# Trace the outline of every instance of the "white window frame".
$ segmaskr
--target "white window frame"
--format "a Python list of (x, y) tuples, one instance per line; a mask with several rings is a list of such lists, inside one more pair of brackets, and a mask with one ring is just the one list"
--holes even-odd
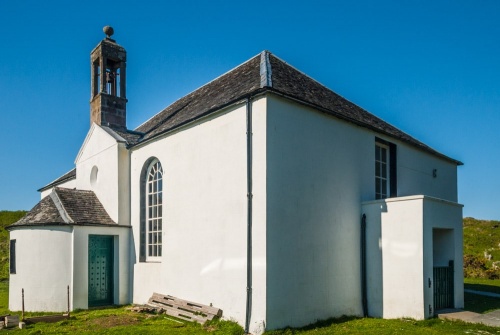
[(390, 157), (390, 146), (377, 142), (375, 144), (375, 199), (385, 199), (390, 197)]
[(145, 247), (146, 261), (161, 261), (162, 253), (162, 238), (163, 216), (163, 170), (161, 164), (158, 160), (155, 160), (148, 166), (145, 183), (146, 207), (145, 206), (146, 214), (146, 230)]

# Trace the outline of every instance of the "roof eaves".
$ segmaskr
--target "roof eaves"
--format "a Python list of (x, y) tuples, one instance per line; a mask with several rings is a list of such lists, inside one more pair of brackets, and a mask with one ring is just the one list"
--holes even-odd
[(174, 131), (188, 124), (198, 120), (218, 111), (243, 101), (244, 100), (251, 98), (264, 93), (269, 90), (269, 87), (263, 87), (242, 95), (228, 102), (214, 107), (192, 118), (178, 124), (170, 128), (168, 128), (150, 137), (145, 138), (134, 144), (128, 148), (132, 148), (137, 146), (142, 145), (167, 133)]
[[(431, 148), (419, 141), (413, 138), (413, 142), (409, 140), (402, 137), (398, 137), (386, 131), (384, 131), (374, 126), (339, 113), (335, 112), (334, 110), (328, 109), (305, 100), (298, 97), (291, 96), (285, 93), (279, 91), (274, 88), (269, 88), (269, 91), (275, 94), (308, 106), (316, 109), (322, 112), (333, 116), (343, 120), (357, 125), (374, 131), (380, 134), (388, 136), (394, 139), (399, 140), (408, 144), (414, 147), (427, 152), (444, 159), (454, 163), (458, 166), (464, 165), (462, 162), (449, 157)], [(406, 134), (406, 136), (411, 137), (410, 135)], [(420, 145), (415, 144), (420, 142)], [(400, 130), (393, 126), (396, 129)]]
[(6, 231), (7, 230), (30, 227), (37, 227), (58, 226), (85, 226), (102, 227), (130, 228), (132, 228), (132, 226), (126, 225), (119, 225), (115, 223), (113, 224), (91, 223), (67, 223), (69, 224), (56, 222), (50, 223), (51, 222), (47, 222), (45, 223), (29, 224), (17, 225), (13, 224), (5, 227)]
[(76, 179), (76, 168), (73, 168), (73, 169), (69, 171), (62, 176), (58, 178), (46, 185), (36, 191), (41, 192), (63, 183), (70, 180)]

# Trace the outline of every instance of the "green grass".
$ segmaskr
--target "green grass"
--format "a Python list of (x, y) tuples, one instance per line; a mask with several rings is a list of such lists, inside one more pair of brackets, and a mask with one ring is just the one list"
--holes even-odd
[(483, 291), (488, 292), (500, 294), (500, 279), (494, 279), (494, 280), (479, 278), (465, 278), (464, 281), (464, 288), (467, 289), (479, 291)]
[(473, 312), (482, 314), (490, 312), (495, 310), (500, 309), (500, 299), (491, 297), (483, 296), (475, 294), (468, 293), (464, 293), (464, 300), (465, 310)]
[(304, 335), (348, 334), (368, 334), (372, 335), (393, 334), (420, 334), (424, 335), (473, 334), (500, 334), (500, 329), (477, 324), (447, 321), (438, 319), (433, 319), (422, 321), (417, 321), (410, 319), (401, 319), (389, 320), (366, 318), (356, 318), (344, 317), (320, 322), (313, 325), (298, 329), (288, 329), (266, 332), (267, 335), (293, 335), (297, 334)]
[(241, 335), (243, 332), (242, 328), (233, 322), (223, 321), (216, 321), (203, 326), (196, 323), (182, 322), (170, 317), (163, 315), (152, 315), (127, 311), (124, 307), (111, 308), (96, 310), (80, 311), (72, 314), (70, 319), (54, 323), (40, 323), (27, 325), (27, 330), (32, 334), (123, 334), (171, 334), (188, 335), (186, 334), (201, 335), (213, 334), (222, 335)]
[[(465, 293), (464, 298), (465, 308), (466, 310), (478, 313), (486, 313), (500, 308), (500, 299), (496, 298), (478, 295), (469, 293)], [(464, 288), (467, 289), (486, 292), (496, 293), (500, 294), (500, 280), (493, 280), (478, 278), (464, 278)]]
[[(16, 332), (22, 332), (28, 334), (120, 334), (154, 334), (205, 335), (209, 334), (222, 335), (239, 335), (243, 334), (243, 330), (240, 326), (233, 322), (227, 321), (214, 321), (203, 326), (196, 323), (185, 322), (165, 315), (157, 315), (133, 312), (128, 310), (126, 306), (120, 306), (118, 307), (76, 311), (71, 313), (71, 318), (55, 323), (39, 323), (27, 325), (25, 330), (20, 330), (14, 327), (9, 331)], [(0, 314), (8, 314), (8, 282), (2, 281), (0, 284)], [(26, 313), (26, 317), (37, 315), (42, 315), (45, 313)], [(20, 315), (20, 313), (10, 313), (15, 315)]]

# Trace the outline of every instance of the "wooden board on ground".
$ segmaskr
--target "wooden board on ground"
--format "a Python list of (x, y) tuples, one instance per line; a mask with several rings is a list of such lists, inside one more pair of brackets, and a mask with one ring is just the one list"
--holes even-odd
[(18, 326), (19, 322), (19, 316), (15, 315), (11, 316), (6, 316), (4, 320), (5, 324), (5, 327), (9, 328), (10, 327)]
[(203, 323), (218, 317), (222, 317), (222, 310), (218, 308), (189, 301), (180, 299), (169, 295), (164, 295), (157, 293), (153, 293), (153, 295), (149, 300), (148, 305), (161, 309), (167, 314), (187, 321), (195, 321), (199, 323)]

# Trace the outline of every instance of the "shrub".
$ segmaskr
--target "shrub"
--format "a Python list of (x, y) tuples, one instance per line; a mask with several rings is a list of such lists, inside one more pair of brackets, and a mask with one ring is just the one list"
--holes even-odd
[(496, 268), (489, 268), (488, 264), (486, 259), (473, 255), (464, 255), (463, 263), (464, 267), (464, 277), (471, 278), (500, 279), (500, 270)]

